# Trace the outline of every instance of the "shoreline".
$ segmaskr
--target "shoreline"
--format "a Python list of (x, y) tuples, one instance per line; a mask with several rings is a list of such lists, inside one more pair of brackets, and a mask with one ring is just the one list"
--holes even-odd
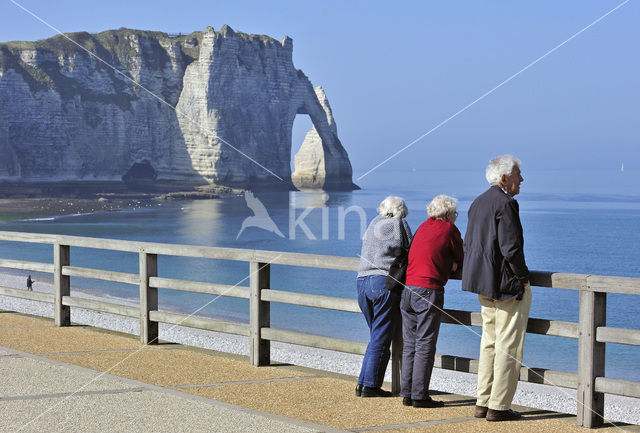
[(189, 184), (177, 182), (159, 182), (140, 189), (130, 189), (124, 182), (106, 181), (62, 181), (58, 182), (44, 182), (22, 183), (0, 182), (0, 221), (61, 216), (116, 211), (159, 206), (167, 202), (183, 200), (215, 199), (241, 194), (246, 190), (239, 188), (234, 188), (210, 184), (202, 185)]
[(0, 198), (0, 222), (40, 218), (51, 218), (56, 217), (121, 211), (162, 206), (176, 201), (189, 200), (217, 199), (242, 193), (235, 189), (220, 193), (208, 192), (172, 192), (164, 194), (137, 193), (127, 194), (100, 194), (95, 197), (84, 197), (80, 198), (64, 197), (4, 198)]
[(5, 221), (54, 217), (69, 215), (86, 214), (102, 212), (109, 212), (157, 206), (163, 204), (146, 198), (115, 198), (111, 199), (93, 198), (4, 198), (0, 200), (0, 222)]
[[(274, 361), (282, 362), (353, 376), (355, 384), (363, 356), (274, 342), (271, 345), (271, 356)], [(249, 342), (247, 337), (202, 330), (175, 325), (159, 324), (160, 338), (167, 341), (224, 352), (247, 356), (249, 352)], [(529, 383), (519, 382), (513, 404), (572, 414), (576, 414), (576, 390)], [(139, 334), (139, 319), (120, 316), (76, 308), (71, 308), (71, 322), (135, 335)], [(434, 368), (431, 385), (431, 390), (475, 397), (476, 374), (465, 373)], [(640, 425), (640, 406), (637, 399), (611, 395), (605, 395), (605, 419)], [(39, 302), (4, 296), (0, 296), (0, 309), (53, 318), (53, 305)], [(0, 286), (23, 289), (25, 284), (23, 277), (0, 270)], [(52, 283), (41, 280), (35, 288), (36, 291), (53, 293)], [(91, 295), (72, 287), (72, 295), (85, 298), (106, 300), (105, 298)], [(131, 305), (138, 305), (109, 297), (108, 301)], [(390, 366), (384, 380), (390, 382), (391, 376)]]

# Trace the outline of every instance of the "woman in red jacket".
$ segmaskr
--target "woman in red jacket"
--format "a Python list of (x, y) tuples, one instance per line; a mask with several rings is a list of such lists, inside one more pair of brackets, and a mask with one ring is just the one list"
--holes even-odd
[(444, 300), (444, 287), (451, 274), (461, 267), (463, 258), (463, 245), (461, 235), (455, 224), (457, 216), (457, 202), (454, 198), (439, 194), (426, 206), (429, 217), (416, 231), (410, 249), (405, 288), (402, 294), (400, 307), (402, 316), (403, 336), (404, 341), (402, 367), (402, 388), (403, 404), (407, 406), (420, 407), (440, 407), (445, 405), (442, 401), (434, 401), (429, 395), (429, 385), (432, 371)]

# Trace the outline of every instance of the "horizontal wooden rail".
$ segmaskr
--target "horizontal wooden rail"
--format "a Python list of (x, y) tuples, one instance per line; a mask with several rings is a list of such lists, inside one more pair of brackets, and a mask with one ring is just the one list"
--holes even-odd
[(459, 325), (471, 326), (482, 327), (482, 321), (481, 314), (477, 312), (466, 311), (450, 309), (444, 309), (442, 316), (442, 323), (454, 324)]
[(546, 335), (577, 339), (579, 337), (578, 324), (574, 322), (561, 321), (533, 318), (528, 318), (527, 333)]
[(350, 271), (358, 270), (359, 258), (273, 251), (185, 245), (144, 242), (59, 235), (0, 231), (0, 240), (36, 243), (62, 244), (77, 247), (112, 250), (136, 253), (143, 252), (151, 254), (214, 259), (251, 262), (259, 262), (295, 266), (320, 268)]
[(635, 278), (611, 276), (590, 275), (584, 274), (558, 273), (538, 271), (530, 271), (530, 281), (532, 286), (560, 288), (564, 289), (583, 290), (606, 293), (610, 293), (631, 294), (640, 295), (640, 278)]
[(359, 258), (352, 257), (329, 256), (301, 253), (285, 253), (270, 251), (264, 251), (256, 250), (254, 252), (255, 256), (254, 261), (275, 264), (305, 267), (320, 268), (347, 271), (357, 271), (359, 264)]
[(149, 319), (156, 322), (172, 324), (176, 325), (226, 333), (244, 336), (249, 336), (249, 325), (201, 317), (163, 311), (149, 311)]
[(101, 280), (106, 281), (123, 283), (133, 285), (138, 285), (140, 280), (138, 274), (125, 273), (119, 272), (80, 267), (64, 266), (62, 269), (62, 275)]
[(0, 295), (9, 296), (24, 299), (35, 301), (50, 303), (54, 304), (55, 295), (52, 293), (46, 293), (33, 291), (29, 291), (6, 287), (0, 287)]
[(531, 271), (529, 277), (531, 285), (539, 287), (548, 287), (578, 290), (584, 290), (586, 287), (586, 279), (587, 275), (582, 274), (564, 273), (559, 273), (540, 271)]
[(640, 295), (640, 279), (636, 278), (589, 275), (587, 278), (587, 285), (585, 289), (593, 292), (612, 293), (627, 294)]
[[(562, 337), (571, 338), (578, 338), (578, 324), (573, 322), (557, 321), (544, 319), (530, 318), (528, 320), (527, 332), (529, 333)], [(442, 323), (480, 327), (482, 326), (482, 322), (481, 313), (466, 311), (449, 309), (445, 309), (442, 315)]]
[(356, 313), (362, 313), (356, 300), (344, 298), (339, 298), (285, 291), (269, 289), (265, 289), (261, 291), (261, 300), (263, 301), (284, 303), (293, 305), (311, 307)]
[[(522, 365), (519, 380), (525, 382), (549, 385), (576, 389), (578, 381), (576, 373), (572, 373), (538, 368), (530, 368)], [(478, 360), (475, 359), (450, 355), (436, 354), (434, 363), (434, 367), (449, 370), (477, 374), (478, 370)]]
[(477, 373), (478, 369), (478, 360), (476, 359), (461, 357), (451, 355), (435, 354), (434, 367), (444, 369), (463, 372), (472, 373)]
[(601, 377), (597, 377), (595, 380), (595, 391), (601, 393), (605, 393), (630, 397), (640, 398), (640, 383), (631, 381)]
[(54, 269), (54, 265), (53, 264), (37, 262), (22, 261), (16, 260), (0, 259), (0, 268), (14, 269), (32, 271), (46, 273), (53, 273)]
[(69, 296), (62, 296), (62, 304), (68, 306), (81, 308), (89, 310), (113, 314), (130, 317), (139, 317), (139, 308), (101, 301)]
[(263, 339), (285, 343), (336, 351), (354, 354), (358, 354), (363, 355), (366, 350), (367, 344), (365, 343), (310, 334), (274, 328), (262, 328), (261, 331)]
[(548, 385), (556, 387), (560, 387), (576, 389), (578, 385), (578, 375), (575, 373), (538, 368), (533, 368), (522, 366), (520, 373), (520, 381)]
[(598, 327), (596, 330), (596, 341), (606, 343), (613, 343), (637, 346), (640, 346), (640, 330), (608, 327)]
[(149, 285), (156, 288), (188, 292), (239, 298), (249, 299), (249, 288), (245, 286), (238, 286), (182, 280), (156, 277), (149, 277)]
[(619, 277), (581, 274), (559, 273), (532, 271), (530, 274), (530, 281), (532, 286), (548, 287), (579, 290), (583, 290), (606, 293), (634, 294), (640, 294), (640, 278)]

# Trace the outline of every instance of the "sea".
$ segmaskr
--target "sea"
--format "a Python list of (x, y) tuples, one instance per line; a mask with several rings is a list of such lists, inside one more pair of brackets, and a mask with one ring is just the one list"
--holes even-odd
[[(152, 206), (128, 210), (0, 222), (0, 230), (59, 234), (166, 243), (257, 249), (358, 257), (361, 247), (361, 237), (369, 221), (375, 217), (379, 203), (389, 194), (404, 198), (409, 209), (408, 222), (413, 231), (427, 218), (426, 205), (435, 195), (446, 194), (459, 199), (459, 216), (456, 223), (464, 237), (467, 223), (467, 211), (474, 198), (488, 188), (483, 170), (396, 170), (383, 168), (355, 182), (363, 189), (351, 192), (255, 192), (255, 199), (240, 195), (211, 200), (193, 200), (158, 202)], [(640, 172), (627, 170), (528, 170), (525, 164), (522, 169), (525, 180), (517, 197), (524, 230), (526, 262), (531, 270), (640, 278)], [(360, 341), (368, 341), (368, 330), (362, 314), (340, 312), (279, 304), (271, 304), (271, 323), (273, 327)], [(271, 287), (275, 289), (352, 299), (356, 298), (355, 272), (273, 265), (271, 269)], [(248, 286), (249, 265), (243, 262), (159, 256), (159, 275), (163, 277)], [(245, 322), (249, 320), (248, 300), (165, 290), (158, 295), (161, 308), (202, 316)], [(572, 372), (577, 372), (578, 340), (529, 334), (526, 339), (523, 363), (527, 366)], [(530, 317), (578, 322), (578, 291), (534, 287)], [(442, 324), (437, 347), (438, 353), (475, 358), (479, 355), (481, 328)], [(135, 273), (138, 269), (138, 256), (130, 253), (71, 248), (71, 265)], [(606, 377), (640, 381), (640, 347), (606, 344)], [(640, 330), (640, 295), (608, 294), (607, 299), (607, 326)], [(72, 285), (90, 294), (134, 301), (138, 301), (138, 287), (72, 277)], [(0, 257), (52, 263), (52, 248), (48, 245), (0, 242)], [(445, 308), (480, 311), (477, 295), (461, 291), (460, 281), (450, 280), (445, 289)], [(274, 224), (265, 226), (264, 210)], [(257, 227), (247, 217), (260, 216)]]

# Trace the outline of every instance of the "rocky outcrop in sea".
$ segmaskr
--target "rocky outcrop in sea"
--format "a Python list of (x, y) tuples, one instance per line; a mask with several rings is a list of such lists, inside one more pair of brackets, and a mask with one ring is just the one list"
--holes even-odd
[[(212, 28), (186, 35), (170, 35), (159, 32), (122, 29), (93, 34), (83, 32), (57, 36), (36, 42), (11, 42), (0, 44), (0, 182), (122, 181), (171, 182), (188, 185), (212, 184), (240, 188), (351, 190), (357, 188), (352, 181), (352, 168), (346, 151), (338, 138), (336, 124), (327, 98), (321, 87), (314, 88), (305, 74), (294, 66), (292, 59), (293, 41), (286, 36), (280, 41), (261, 35), (247, 35), (225, 26), (217, 32)], [(291, 173), (291, 133), (295, 116), (309, 115), (313, 125), (294, 161), (295, 170)]]

